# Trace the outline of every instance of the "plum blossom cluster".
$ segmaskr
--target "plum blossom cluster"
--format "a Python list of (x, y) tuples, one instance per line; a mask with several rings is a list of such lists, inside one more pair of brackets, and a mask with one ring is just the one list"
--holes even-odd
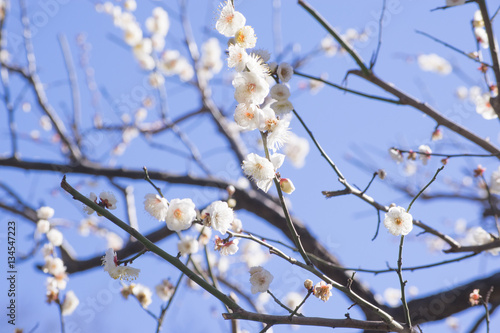
[(55, 212), (53, 208), (47, 206), (43, 206), (37, 210), (37, 219), (38, 217), (37, 225), (35, 233), (35, 236), (38, 237), (44, 234), (49, 242), (54, 246), (61, 246), (63, 242), (63, 234), (48, 221), (53, 217)]
[(490, 85), (488, 91), (484, 92), (482, 88), (478, 86), (472, 86), (468, 88), (464, 86), (457, 87), (456, 95), (459, 99), (467, 102), (468, 101), (475, 105), (476, 112), (481, 115), (484, 119), (489, 120), (497, 118), (498, 116), (495, 112), (490, 102), (490, 98), (498, 96), (498, 87), (495, 85)]
[(144, 309), (147, 309), (148, 307), (152, 302), (152, 294), (151, 290), (147, 287), (143, 285), (139, 284), (131, 283), (131, 284), (122, 288), (121, 291), (122, 296), (126, 299), (131, 295), (135, 297), (139, 302)]
[[(235, 218), (233, 210), (226, 201), (217, 201), (213, 202), (204, 209), (199, 215), (195, 206), (191, 199), (172, 199), (169, 204), (168, 200), (157, 194), (145, 194), (144, 206), (145, 210), (153, 217), (162, 222), (166, 222), (167, 228), (173, 231), (178, 232), (189, 229), (195, 220), (194, 228), (198, 233), (198, 239), (191, 236), (183, 236), (179, 234), (181, 238), (178, 243), (178, 250), (180, 255), (184, 256), (197, 253), (200, 246), (207, 245), (211, 237), (212, 229), (217, 231), (224, 235), (230, 230), (234, 230), (241, 231), (241, 221)], [(215, 249), (223, 255), (229, 255), (238, 252), (238, 240), (221, 243), (220, 238), (216, 235), (215, 242), (216, 244)]]
[(170, 28), (170, 20), (168, 14), (163, 8), (159, 7), (154, 8), (151, 16), (146, 19), (145, 24), (145, 29), (143, 29), (133, 13), (136, 9), (137, 5), (135, 1), (124, 1), (122, 6), (107, 2), (96, 5), (97, 12), (104, 12), (112, 17), (114, 25), (123, 31), (123, 39), (132, 49), (135, 58), (143, 70), (151, 71), (149, 79), (150, 84), (155, 87), (163, 84), (164, 80), (164, 76), (170, 76), (177, 75), (184, 82), (191, 80), (194, 74), (194, 70), (190, 63), (176, 50), (171, 50), (165, 49), (165, 40)]
[(331, 290), (334, 287), (330, 284), (328, 284), (323, 281), (318, 282), (315, 286), (312, 280), (308, 279), (307, 278), (304, 282), (304, 287), (311, 293), (316, 297), (320, 299), (325, 302), (329, 300), (329, 299), (332, 295)]
[(63, 238), (63, 234), (52, 225), (49, 221), (54, 215), (54, 209), (48, 206), (42, 206), (37, 211), (37, 216), (38, 220), (35, 232), (36, 237), (45, 234), (48, 242), (43, 245), (42, 252), (44, 259), (44, 264), (41, 271), (50, 275), (46, 281), (46, 294), (48, 303), (55, 302), (61, 303), (61, 312), (64, 317), (74, 312), (79, 303), (79, 301), (73, 291), (67, 291), (63, 300), (61, 296), (61, 291), (66, 289), (68, 280), (68, 276), (66, 272), (66, 267), (62, 259), (58, 257), (54, 247), (62, 246)]
[[(266, 192), (270, 189), (277, 170), (283, 162), (285, 155), (276, 153), (288, 140), (290, 122), (291, 118), (290, 113), (293, 109), (293, 104), (288, 100), (291, 94), (287, 83), (293, 75), (293, 69), (291, 65), (285, 62), (279, 63), (269, 63), (270, 56), (267, 51), (259, 50), (248, 50), (255, 47), (257, 38), (252, 27), (246, 24), (246, 18), (234, 8), (232, 2), (228, 1), (222, 5), (216, 28), (218, 32), (227, 37), (231, 37), (228, 44), (228, 67), (234, 68), (236, 72), (232, 84), (235, 90), (234, 97), (238, 104), (235, 110), (234, 119), (242, 130), (258, 130), (265, 136), (266, 148), (274, 152), (269, 159), (260, 156), (254, 153), (249, 154), (243, 162), (242, 168), (246, 176), (254, 180), (259, 188)], [(308, 146), (296, 156), (297, 165), (303, 164), (302, 160), (303, 151), (308, 150)], [(276, 82), (271, 88), (272, 82)]]
[[(415, 161), (417, 158), (421, 160), (423, 165), (427, 165), (428, 161), (431, 159), (432, 149), (427, 145), (420, 145), (418, 148), (418, 153), (414, 151), (410, 150), (407, 157), (408, 160)], [(404, 161), (404, 156), (402, 151), (396, 148), (390, 148), (389, 151), (390, 157), (399, 164)], [(440, 133), (435, 134), (440, 136)]]

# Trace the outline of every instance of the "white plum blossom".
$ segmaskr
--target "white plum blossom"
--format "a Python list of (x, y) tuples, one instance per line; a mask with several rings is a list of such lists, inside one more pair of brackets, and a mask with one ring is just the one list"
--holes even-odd
[(136, 279), (139, 275), (140, 269), (133, 268), (129, 266), (118, 266), (117, 263), (118, 263), (116, 254), (112, 248), (109, 248), (106, 252), (104, 257), (102, 257), (102, 264), (104, 267), (104, 271), (108, 272), (109, 275), (114, 279), (126, 280), (128, 281)]
[(63, 316), (66, 316), (72, 314), (75, 310), (79, 304), (79, 300), (73, 291), (69, 290), (71, 291), (66, 292), (65, 297), (63, 303), (61, 307), (61, 312)]
[(145, 24), (148, 31), (154, 35), (158, 35), (164, 37), (167, 35), (170, 25), (168, 14), (164, 9), (160, 7), (153, 8), (152, 16), (146, 19)]
[(432, 150), (431, 149), (428, 145), (420, 145), (418, 149), (421, 154), (419, 154), (419, 157), (424, 165), (427, 165), (428, 161), (431, 157)]
[(138, 43), (133, 47), (133, 51), (134, 55), (137, 59), (141, 58), (141, 56), (151, 54), (153, 51), (153, 47), (151, 39), (148, 38), (144, 38)]
[(117, 200), (112, 192), (101, 192), (99, 196), (102, 206), (111, 210), (113, 210), (117, 208), (116, 204), (117, 202)]
[(269, 258), (269, 253), (263, 250), (261, 245), (255, 242), (251, 241), (247, 241), (243, 248), (243, 252), (241, 258), (247, 265), (247, 267), (259, 266), (265, 263)]
[(183, 238), (177, 243), (178, 250), (182, 256), (185, 256), (191, 254), (197, 253), (199, 249), (199, 245), (198, 241), (194, 238), (190, 236), (187, 236)]
[(188, 199), (174, 199), (170, 202), (170, 206), (165, 219), (168, 228), (173, 231), (180, 231), (188, 229), (191, 225), (193, 221), (196, 217), (195, 205), (191, 199), (187, 198)]
[(141, 41), (143, 37), (143, 33), (141, 28), (137, 22), (133, 22), (131, 23), (126, 25), (125, 29), (124, 30), (124, 39), (127, 44), (131, 46), (135, 46), (136, 45)]
[(107, 242), (107, 246), (108, 248), (112, 248), (114, 250), (119, 250), (123, 248), (124, 242), (122, 238), (117, 234), (113, 232), (109, 231), (107, 233), (106, 231), (105, 237)]
[[(83, 210), (89, 215), (93, 214), (96, 211), (90, 207), (84, 204), (83, 206)], [(88, 197), (90, 200), (97, 204), (97, 195), (93, 192), (91, 192)]]
[(267, 193), (270, 188), (275, 174), (275, 170), (280, 167), (284, 160), (284, 155), (280, 154), (273, 154), (271, 157), (271, 161), (254, 153), (250, 153), (243, 162), (242, 167), (245, 174), (255, 180), (258, 187)]
[(452, 72), (452, 67), (449, 62), (445, 59), (441, 57), (436, 54), (423, 54), (418, 56), (417, 60), (420, 67), (423, 71), (427, 71), (434, 72), (438, 73), (442, 75), (447, 75)]
[[(473, 245), (482, 245), (487, 244), (495, 240), (487, 231), (480, 227), (476, 227), (474, 228), (473, 228), (469, 231), (471, 234), (475, 244)], [(500, 253), (500, 247), (496, 248), (494, 248), (487, 251), (488, 252), (493, 255), (496, 256)]]
[(261, 111), (259, 107), (254, 104), (239, 103), (235, 109), (234, 118), (235, 122), (244, 130), (253, 130), (259, 127), (261, 115)]
[(216, 30), (223, 35), (227, 37), (231, 37), (235, 35), (237, 31), (243, 27), (246, 22), (246, 18), (239, 11), (235, 11), (234, 7), (231, 2), (232, 1), (227, 1), (221, 10), (220, 16), (216, 23)]
[(252, 294), (255, 294), (259, 292), (266, 292), (268, 289), (270, 284), (274, 278), (271, 273), (260, 266), (255, 267), (251, 267), (249, 272), (251, 276), (250, 278), (250, 282), (252, 286), (251, 289)]
[(65, 274), (66, 270), (66, 266), (64, 266), (64, 263), (62, 259), (55, 257), (50, 256), (46, 256), (45, 259), (45, 263), (41, 270), (45, 273), (48, 273), (54, 276)]
[(385, 227), (389, 230), (390, 233), (396, 236), (401, 235), (407, 235), (413, 228), (412, 215), (406, 212), (406, 211), (403, 207), (397, 206), (399, 207), (391, 207), (386, 214), (383, 222)]
[(52, 128), (52, 123), (49, 117), (45, 115), (44, 115), (40, 117), (39, 122), (39, 123), (43, 130), (48, 131), (50, 131)]
[(237, 73), (232, 83), (232, 84), (235, 89), (234, 97), (238, 103), (250, 103), (259, 104), (263, 103), (265, 98), (269, 92), (269, 85), (266, 80), (254, 73), (250, 72), (245, 72), (241, 73)]
[(245, 67), (249, 56), (248, 55), (245, 49), (236, 44), (231, 44), (228, 48), (228, 56), (227, 60), (228, 64), (228, 67), (232, 68), (234, 67), (237, 72), (241, 72), (245, 70)]
[(165, 221), (167, 214), (169, 206), (167, 199), (164, 198), (157, 194), (150, 193), (145, 195), (144, 206), (145, 210), (152, 216), (160, 221)]
[[(158, 72), (151, 72), (148, 78), (148, 82), (152, 87), (156, 88), (160, 87), (164, 84), (165, 80), (164, 76)], [(136, 122), (137, 124), (137, 119)]]
[(293, 166), (297, 168), (302, 168), (305, 163), (305, 159), (309, 152), (310, 148), (308, 140), (304, 138), (298, 136), (292, 132), (288, 133), (287, 141), (284, 147), (284, 153)]
[(281, 62), (277, 69), (277, 73), (279, 78), (282, 83), (285, 83), (289, 81), (294, 73), (293, 68), (291, 65), (285, 62), (282, 63)]
[(129, 11), (135, 11), (137, 7), (137, 4), (135, 0), (126, 0), (124, 3), (124, 8)]
[(227, 202), (219, 201), (215, 201), (206, 208), (202, 213), (202, 217), (204, 217), (204, 223), (209, 226), (218, 231), (223, 235), (231, 228), (231, 224), (234, 219), (234, 213), (232, 209), (228, 207)]
[(54, 229), (49, 230), (46, 235), (49, 242), (55, 246), (61, 246), (63, 242), (63, 235), (59, 230), (52, 228)]
[(37, 223), (36, 232), (38, 235), (47, 233), (50, 229), (50, 223), (49, 221), (44, 219), (40, 219)]
[(270, 52), (264, 49), (255, 49), (251, 51), (253, 52), (252, 53), (257, 55), (263, 60), (261, 61), (267, 62), (269, 61), (271, 56)]
[(172, 296), (175, 289), (175, 288), (169, 280), (164, 279), (160, 284), (156, 285), (155, 289), (156, 293), (161, 300), (164, 301), (168, 301)]
[(492, 172), (491, 177), (489, 188), (491, 193), (500, 194), (500, 166), (497, 171)]
[(37, 211), (37, 218), (40, 219), (47, 220), (53, 217), (54, 215), (54, 209), (50, 207), (46, 206), (42, 206), (44, 207), (40, 207)]
[(480, 94), (474, 97), (473, 100), (476, 106), (476, 112), (482, 116), (483, 118), (488, 120), (497, 118), (498, 116), (492, 106), (490, 102), (491, 97), (490, 93), (483, 93), (485, 94)]
[(327, 57), (331, 57), (336, 55), (339, 47), (338, 46), (335, 41), (331, 35), (327, 35), (321, 40), (320, 44), (321, 50), (325, 53)]
[(480, 10), (476, 10), (475, 14), (474, 12), (473, 23), (473, 27), (484, 27), (484, 22), (481, 11)]
[(219, 73), (223, 66), (223, 63), (221, 59), (221, 55), (222, 53), (219, 42), (216, 38), (209, 38), (202, 46), (202, 55), (200, 59), (199, 64), (201, 65), (198, 71), (198, 76), (203, 76), (206, 81), (210, 80), (213, 76), (215, 74)]
[(272, 98), (278, 101), (281, 101), (286, 100), (291, 96), (290, 91), (288, 87), (284, 84), (277, 84), (272, 87), (270, 91), (271, 97)]
[(316, 284), (313, 291), (314, 295), (315, 296), (325, 302), (332, 296), (331, 289), (332, 289), (332, 285), (331, 284), (327, 284), (323, 281), (320, 281), (320, 282)]
[(269, 76), (270, 71), (269, 70), (269, 66), (264, 62), (260, 56), (254, 53), (252, 53), (248, 55), (246, 64), (246, 68), (251, 72), (256, 74), (261, 77), (265, 79)]
[(262, 118), (260, 127), (261, 131), (267, 131), (267, 144), (268, 148), (275, 151), (282, 147), (288, 140), (288, 136), (290, 132), (289, 126), (291, 119), (291, 115), (286, 115), (280, 118), (275, 117), (274, 113), (271, 108), (267, 108), (262, 109)]
[(194, 227), (196, 231), (200, 233), (200, 235), (198, 238), (199, 243), (202, 245), (206, 245), (209, 243), (212, 233), (212, 229), (203, 225), (198, 224), (194, 224), (193, 227)]
[(302, 295), (296, 292), (291, 292), (287, 293), (284, 299), (284, 304), (289, 308), (293, 310), (301, 303), (304, 298)]
[(64, 290), (66, 287), (68, 278), (66, 272), (59, 274), (56, 276), (51, 276), (47, 278), (46, 283), (47, 289), (54, 290)]
[(255, 35), (254, 30), (251, 26), (244, 26), (237, 31), (235, 35), (235, 42), (241, 47), (246, 49), (255, 47), (257, 39)]
[(146, 309), (152, 302), (152, 293), (150, 289), (149, 288), (145, 286), (140, 284), (135, 284), (132, 289), (132, 293), (137, 299), (143, 308)]
[(219, 252), (222, 256), (226, 256), (235, 254), (238, 250), (239, 249), (238, 247), (239, 239), (236, 238), (226, 242), (222, 239), (217, 236), (215, 236), (215, 246), (214, 250)]
[(294, 108), (292, 103), (288, 100), (280, 100), (275, 102), (274, 102), (269, 106), (273, 109), (277, 116), (280, 116), (285, 115), (291, 112)]
[(389, 306), (394, 307), (398, 306), (400, 304), (401, 298), (401, 291), (400, 289), (392, 288), (388, 288), (384, 290), (383, 296), (385, 301)]
[(391, 158), (399, 164), (400, 163), (404, 160), (404, 158), (400, 150), (394, 148), (390, 148), (389, 151), (389, 155), (390, 153)]
[(240, 219), (236, 218), (235, 217), (232, 223), (231, 229), (232, 231), (237, 233), (241, 233), (243, 229), (242, 222)]
[(475, 27), (474, 30), (475, 36), (478, 42), (481, 46), (481, 47), (485, 49), (489, 48), (488, 37), (486, 30), (482, 27)]

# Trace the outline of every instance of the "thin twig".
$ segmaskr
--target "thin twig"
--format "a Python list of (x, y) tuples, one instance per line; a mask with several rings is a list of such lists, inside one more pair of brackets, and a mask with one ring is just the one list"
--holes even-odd
[(71, 91), (73, 109), (72, 128), (75, 139), (76, 144), (80, 146), (81, 137), (80, 134), (79, 125), (81, 121), (81, 110), (80, 95), (77, 75), (75, 69), (68, 41), (64, 34), (59, 34), (58, 38), (62, 51), (68, 75)]
[(293, 112), (304, 128), (309, 135), (311, 139), (323, 157), (327, 162), (333, 169), (339, 178), (340, 179), (345, 180), (345, 178), (342, 174), (340, 170), (330, 158), (323, 149), (319, 143), (315, 138), (313, 134), (309, 129), (298, 113), (294, 108)]
[(371, 61), (370, 62), (370, 70), (372, 70), (377, 60), (380, 50), (382, 43), (382, 30), (383, 26), (382, 22), (384, 17), (386, 5), (386, 0), (383, 0), (383, 3), (381, 12), (379, 20), (379, 26), (378, 41), (376, 50), (372, 57)]
[(404, 235), (401, 235), (397, 265), (398, 265), (397, 272), (398, 278), (399, 278), (401, 293), (401, 299), (404, 311), (405, 318), (406, 322), (410, 329), (410, 331), (412, 327), (410, 313), (406, 299), (405, 293), (405, 289), (406, 281), (403, 280), (402, 269), (402, 256), (404, 240)]
[(419, 30), (415, 30), (416, 33), (427, 37), (438, 43), (442, 44), (442, 45), (455, 51), (458, 53), (463, 55), (472, 60), (490, 68), (492, 68), (492, 65), (484, 62), (474, 57), (471, 57), (469, 53), (466, 52), (435, 37), (429, 34)]
[(343, 91), (364, 97), (371, 99), (389, 103), (400, 105), (402, 103), (399, 101), (390, 99), (378, 96), (368, 94), (354, 90), (346, 88), (323, 79), (299, 72), (294, 70), (294, 74), (298, 76), (304, 77), (313, 80), (318, 81), (335, 88)]
[(437, 169), (437, 170), (432, 179), (420, 190), (410, 203), (406, 211), (409, 212), (411, 208), (411, 207), (416, 200), (431, 184), (435, 181), (438, 174), (443, 170), (445, 166), (444, 165)]
[[(300, 240), (300, 236), (297, 232), (289, 213), (283, 194), (279, 181), (276, 176), (273, 179), (283, 211), (287, 224), (289, 230), (292, 236), (294, 243), (305, 262), (309, 266), (313, 266), (312, 262), (311, 262), (306, 253)], [(263, 145), (266, 157), (270, 161), (271, 161), (267, 144), (267, 134), (262, 132), (261, 131), (261, 136), (263, 141)]]

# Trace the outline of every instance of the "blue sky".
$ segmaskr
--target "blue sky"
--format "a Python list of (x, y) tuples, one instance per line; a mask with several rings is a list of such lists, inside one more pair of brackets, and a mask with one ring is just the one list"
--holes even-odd
[[(96, 13), (93, 2), (43, 1), (29, 2), (28, 9), (34, 25), (33, 40), (39, 73), (50, 101), (65, 121), (71, 113), (71, 95), (58, 38), (61, 33), (67, 37), (76, 64), (82, 102), (82, 127), (89, 128), (97, 108), (109, 124), (120, 122), (120, 112), (132, 113), (138, 108), (141, 96), (155, 93), (146, 83), (147, 73), (138, 66), (129, 48), (120, 43), (121, 32), (107, 15)], [(392, 181), (422, 188), (440, 165), (439, 159), (433, 158), (427, 166), (418, 165), (416, 176), (405, 177), (403, 167), (390, 160), (386, 149), (395, 145), (403, 149), (417, 149), (420, 144), (429, 144), (435, 153), (484, 152), (444, 128), (445, 139), (438, 142), (429, 141), (435, 122), (410, 107), (396, 106), (354, 96), (326, 87), (315, 95), (298, 89), (303, 79), (295, 77), (291, 80), (292, 102), (323, 147), (351, 183), (363, 188), (377, 169), (384, 168)], [(429, 11), (444, 3), (433, 1), (388, 1), (382, 46), (374, 72), (380, 77), (430, 104), (459, 123), (500, 145), (496, 120), (486, 121), (469, 105), (457, 100), (454, 94), (458, 86), (484, 85), (473, 61), (416, 33), (420, 29), (468, 52), (476, 48), (469, 24), (476, 7), (472, 4), (443, 11)], [(380, 269), (396, 264), (398, 239), (381, 229), (377, 239), (372, 241), (377, 221), (374, 209), (349, 196), (326, 200), (320, 191), (341, 189), (336, 177), (312, 145), (304, 168), (298, 169), (285, 162), (280, 174), (293, 180), (297, 189), (290, 197), (291, 209), (346, 266)], [(81, 307), (67, 319), (67, 332), (108, 331), (154, 331), (155, 323), (133, 300), (125, 301), (118, 292), (117, 283), (99, 268), (70, 276), (68, 289), (76, 291)], [(1, 168), (0, 179), (11, 186), (35, 207), (49, 205), (56, 210), (54, 221), (62, 224), (61, 231), (81, 258), (104, 253), (106, 245), (102, 238), (82, 238), (74, 228), (84, 216), (80, 206), (58, 190), (62, 175)], [(168, 152), (150, 149), (144, 137), (135, 138), (123, 156), (109, 157), (110, 148), (119, 141), (119, 135), (106, 138), (89, 131), (87, 146), (91, 155), (105, 164), (162, 170), (172, 172), (202, 174), (199, 168)], [(26, 332), (38, 325), (36, 332), (59, 331), (57, 308), (44, 302), (45, 275), (36, 268), (44, 259), (39, 255), (18, 265), (18, 322)], [(204, 293), (184, 287), (165, 320), (165, 331), (179, 330), (222, 332), (230, 327), (221, 318), (222, 306)], [(378, 21), (382, 1), (364, 1), (355, 3), (310, 1), (342, 34), (350, 27), (357, 30), (376, 29), (368, 41), (355, 47), (367, 63), (377, 45)], [(409, 286), (416, 286), (421, 296), (494, 272), (497, 266), (495, 257), (483, 254), (466, 262), (405, 274)], [(315, 49), (326, 33), (296, 2), (281, 1), (281, 36), (283, 48), (296, 51), (285, 54), (283, 60), (292, 61), (299, 55)], [(182, 128), (192, 139), (213, 172), (237, 180), (242, 174), (222, 139), (217, 137), (217, 130), (207, 116), (182, 123)], [(471, 227), (480, 224), (481, 206), (460, 200), (419, 201), (412, 208), (413, 216), (445, 232), (453, 233), (455, 221), (463, 217)], [(43, 132), (38, 125), (41, 111), (34, 105), (30, 113), (16, 110), (22, 157), (47, 161), (61, 161), (56, 145), (34, 143), (27, 137), (34, 128), (41, 132), (41, 143), (49, 141), (54, 132)], [(271, 1), (234, 1), (258, 36), (258, 47), (274, 52)], [(217, 37), (223, 46), (227, 41), (213, 29), (217, 14), (215, 1), (189, 2), (188, 11), (196, 41), (200, 44), (210, 37)], [(480, 163), (487, 168), (487, 176), (499, 166), (496, 159), (452, 159), (430, 191), (449, 190), (451, 182), (460, 182)], [(332, 58), (317, 55), (300, 70), (316, 77), (327, 72), (330, 82), (341, 83), (347, 70), (355, 68), (355, 63), (346, 56), (338, 55)], [(310, 276), (273, 257), (264, 266), (276, 275), (270, 290), (281, 296), (290, 291), (301, 291), (302, 281)], [(177, 79), (166, 79), (170, 113), (173, 119), (199, 107), (195, 88), (183, 86)], [(178, 274), (171, 266), (148, 254), (134, 264), (142, 270), (138, 282), (152, 288), (164, 278), (177, 279)], [(449, 259), (450, 255), (430, 252), (416, 229), (407, 239), (404, 252), (404, 263), (413, 266)], [(7, 23), (7, 45), (14, 63), (25, 64), (18, 4), (13, 2)], [(85, 84), (85, 73), (78, 64), (80, 51), (76, 43), (76, 35), (84, 33), (90, 46), (90, 61), (101, 96), (96, 108), (91, 102), (92, 96)], [(191, 197), (199, 207), (225, 196), (221, 191), (160, 184), (167, 199)], [(342, 317), (351, 303), (334, 290), (333, 300), (324, 304), (316, 299), (309, 299), (304, 308), (305, 315)], [(226, 85), (231, 72), (225, 67), (213, 81), (213, 97), (228, 115), (236, 106), (231, 86)], [(447, 76), (421, 71), (414, 60), (421, 53), (436, 53), (449, 60), (456, 71)], [(141, 232), (156, 229), (160, 225), (143, 211), (143, 195), (153, 191), (144, 181), (117, 180), (121, 186), (134, 185)], [(412, 199), (390, 186), (390, 182), (376, 179), (368, 193), (384, 204), (394, 203), (406, 207)], [(174, 3), (166, 6), (172, 25), (165, 44), (187, 56), (178, 15), (179, 7)], [(0, 221), (16, 220), (18, 230), (18, 254), (30, 252), (34, 225), (2, 211)], [(112, 189), (105, 179), (90, 176), (70, 175), (68, 181), (84, 193)], [(386, 288), (398, 288), (397, 276), (360, 273), (356, 275), (381, 295)], [(238, 212), (246, 229), (277, 239), (281, 234), (250, 214)], [(384, 92), (351, 75), (347, 81), (348, 87), (383, 96)], [(8, 156), (10, 149), (7, 122), (0, 121), (0, 154)], [(140, 2), (135, 14), (142, 23), (160, 1)], [(458, 317), (464, 332), (482, 313), (478, 307)], [(235, 277), (244, 290), (249, 291), (248, 274), (242, 264), (235, 264)], [(181, 150), (182, 146), (172, 134), (161, 134), (156, 141)], [(448, 332), (444, 322), (425, 325), (424, 332)], [(158, 244), (167, 251), (176, 253), (176, 239), (168, 239)], [(21, 91), (24, 83), (13, 74), (11, 85), (13, 90)], [(307, 136), (295, 118), (290, 126), (297, 135)], [(252, 134), (244, 134), (251, 147), (261, 154)], [(154, 297), (150, 310), (157, 313), (161, 302)], [(492, 317), (493, 331), (500, 329), (497, 314)], [(242, 328), (257, 332), (255, 324), (243, 323)], [(290, 327), (275, 327), (273, 332), (290, 332)], [(7, 119), (6, 107), (0, 106), (1, 119)], [(326, 331), (320, 328), (300, 328), (306, 332)], [(29, 92), (22, 100), (33, 104), (33, 97)], [(115, 214), (122, 217), (126, 214), (121, 205)], [(274, 305), (268, 304), (270, 312), (281, 313)], [(109, 223), (110, 229), (124, 236), (117, 228)], [(353, 308), (351, 317), (363, 316)], [(155, 118), (154, 108), (146, 119)]]

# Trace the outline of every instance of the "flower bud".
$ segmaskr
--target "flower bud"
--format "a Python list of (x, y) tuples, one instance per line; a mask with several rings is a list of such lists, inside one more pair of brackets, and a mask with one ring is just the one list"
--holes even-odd
[(228, 207), (233, 208), (236, 206), (237, 202), (234, 198), (231, 198), (227, 200)]
[(295, 189), (294, 185), (293, 185), (292, 181), (286, 178), (281, 178), (280, 181), (280, 186), (283, 192), (288, 193), (286, 194), (291, 194)]
[(233, 185), (229, 185), (226, 189), (227, 192), (229, 196), (235, 195), (234, 194), (236, 190), (234, 186)]
[(435, 129), (433, 132), (431, 137), (432, 141), (437, 141), (443, 139), (443, 134), (441, 130), (439, 129)]
[(308, 290), (311, 290), (313, 287), (313, 281), (309, 279), (306, 279), (304, 283), (304, 287)]

